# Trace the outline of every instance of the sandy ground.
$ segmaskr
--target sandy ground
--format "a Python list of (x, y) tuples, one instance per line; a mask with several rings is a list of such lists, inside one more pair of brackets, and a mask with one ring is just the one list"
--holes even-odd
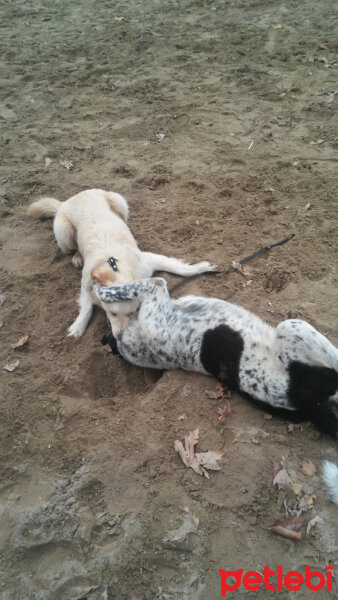
[[(50, 222), (29, 222), (25, 215), (26, 205), (41, 194), (53, 195), (62, 200), (87, 187), (102, 187), (123, 193), (131, 203), (130, 225), (142, 249), (193, 260), (208, 259), (223, 266), (293, 232), (295, 240), (250, 263), (251, 274), (245, 278), (238, 273), (199, 280), (185, 288), (186, 292), (218, 296), (246, 306), (274, 324), (290, 316), (304, 317), (337, 344), (337, 139), (336, 4), (335, 0), (304, 1), (238, 0), (234, 1), (150, 0), (135, 1), (5, 0), (1, 3), (1, 94), (0, 117), (2, 156), (0, 169), (1, 273), (1, 559), (0, 597), (4, 600), (105, 600), (215, 600), (220, 598), (219, 568), (263, 570), (265, 564), (303, 571), (307, 564), (324, 572), (329, 560), (337, 566), (336, 526), (337, 510), (327, 498), (318, 472), (310, 478), (299, 470), (299, 460), (308, 459), (319, 469), (322, 458), (337, 458), (337, 445), (308, 424), (288, 430), (288, 422), (276, 417), (266, 420), (264, 414), (234, 394), (231, 399), (232, 413), (220, 424), (217, 411), (225, 401), (208, 399), (204, 389), (214, 389), (214, 380), (184, 372), (155, 373), (135, 368), (106, 353), (99, 343), (106, 326), (103, 314), (97, 312), (82, 340), (66, 339), (66, 329), (75, 317), (80, 274), (57, 249)], [(302, 539), (299, 543), (274, 535), (268, 528), (285, 516), (284, 500), (297, 508), (296, 496), (273, 487), (273, 462), (288, 456), (288, 472), (294, 482), (311, 484), (315, 489), (314, 505), (303, 513)], [(174, 441), (199, 426), (201, 450), (223, 450), (222, 468), (207, 480), (184, 466), (174, 448)], [(270, 598), (269, 591), (247, 592), (242, 588), (226, 597)], [(306, 523), (317, 514), (323, 519), (306, 535)], [(27, 333), (30, 341), (17, 351), (10, 346)], [(17, 370), (7, 373), (2, 366), (19, 359)], [(308, 590), (297, 591), (298, 600), (310, 598)], [(334, 592), (322, 591), (315, 598), (333, 597)], [(290, 592), (282, 591), (277, 597), (286, 599)]]

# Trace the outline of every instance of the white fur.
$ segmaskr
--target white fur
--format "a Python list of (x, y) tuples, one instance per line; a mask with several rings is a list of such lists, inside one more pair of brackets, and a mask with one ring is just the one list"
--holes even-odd
[(328, 490), (329, 496), (333, 503), (338, 504), (338, 466), (334, 463), (327, 460), (324, 460), (322, 464), (322, 473), (323, 479)]
[[(63, 253), (70, 253), (76, 251), (71, 262), (78, 268), (83, 267), (79, 302), (80, 310), (78, 316), (68, 331), (70, 336), (78, 337), (82, 336), (89, 322), (94, 304), (100, 304), (95, 294), (92, 293), (91, 282), (92, 277), (101, 284), (120, 285), (130, 281), (149, 277), (157, 270), (168, 271), (185, 277), (215, 268), (208, 262), (201, 262), (194, 265), (190, 265), (178, 259), (140, 251), (127, 223), (129, 210), (127, 201), (119, 194), (98, 189), (92, 189), (81, 192), (64, 202), (51, 198), (44, 198), (30, 205), (28, 209), (28, 215), (34, 218), (49, 216), (55, 216), (53, 227), (56, 240)], [(115, 303), (106, 311), (115, 335), (126, 326), (129, 314), (135, 311), (137, 304), (132, 301)], [(117, 259), (118, 271), (113, 271), (107, 262), (110, 257)]]

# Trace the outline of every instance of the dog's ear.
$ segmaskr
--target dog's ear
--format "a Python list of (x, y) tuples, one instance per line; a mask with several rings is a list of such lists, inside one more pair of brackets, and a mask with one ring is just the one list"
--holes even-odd
[(116, 277), (115, 273), (108, 264), (106, 265), (102, 265), (94, 268), (91, 273), (91, 276), (93, 280), (102, 286), (106, 286), (109, 285), (115, 281)]

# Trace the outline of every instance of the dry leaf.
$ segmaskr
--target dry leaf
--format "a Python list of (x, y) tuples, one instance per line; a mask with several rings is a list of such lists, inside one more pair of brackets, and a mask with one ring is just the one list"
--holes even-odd
[(290, 433), (300, 432), (304, 429), (303, 428), (301, 424), (291, 424), (293, 423), (289, 424), (287, 428), (289, 434)]
[(305, 461), (307, 460), (300, 462), (300, 464), (299, 466), (302, 472), (308, 476), (313, 476), (316, 472), (317, 470), (315, 466), (311, 461)]
[(319, 145), (321, 144), (326, 140), (322, 139), (317, 139), (316, 141), (312, 140), (311, 142), (310, 140), (310, 145)]
[(215, 451), (210, 451), (202, 453), (197, 453), (195, 456), (194, 447), (198, 441), (199, 433), (198, 427), (197, 429), (185, 436), (185, 448), (180, 440), (175, 440), (174, 446), (175, 450), (179, 453), (185, 465), (192, 468), (197, 474), (204, 475), (209, 479), (209, 475), (205, 469), (214, 470), (219, 470), (220, 466), (217, 462), (223, 455), (223, 453)]
[(298, 531), (304, 522), (298, 517), (297, 517), (292, 517), (276, 522), (270, 529), (277, 534), (292, 540), (298, 541), (302, 538), (302, 534)]
[(296, 483), (291, 483), (289, 489), (299, 498), (301, 497), (303, 488), (302, 484)]
[(157, 133), (156, 136), (157, 140), (160, 142), (162, 142), (165, 138), (166, 137), (165, 134), (161, 133)]
[(69, 160), (63, 160), (62, 162), (61, 160), (59, 164), (69, 170), (73, 167), (73, 162)]
[(209, 451), (202, 453), (196, 453), (196, 458), (201, 468), (204, 475), (209, 479), (209, 474), (204, 469), (215, 470), (220, 470), (221, 466), (217, 463), (222, 457), (224, 452), (214, 451)]
[(322, 523), (325, 521), (318, 515), (317, 515), (307, 523), (306, 535), (310, 535), (309, 534), (313, 526), (317, 524), (315, 523)]
[(3, 325), (3, 321), (0, 321), (0, 329)]
[(323, 44), (318, 44), (317, 49), (321, 51), (326, 49), (325, 46), (321, 45)]
[(180, 415), (179, 415), (178, 419), (181, 421), (186, 421), (187, 417), (187, 415), (188, 414), (184, 413)]
[(53, 160), (51, 158), (47, 157), (45, 159), (45, 166), (48, 167), (53, 163)]
[(285, 468), (282, 468), (275, 476), (273, 481), (273, 485), (277, 485), (279, 489), (288, 490), (290, 489), (290, 485), (292, 482)]
[(24, 335), (15, 343), (10, 346), (14, 349), (22, 348), (26, 343), (27, 343), (29, 339), (29, 335)]
[(267, 420), (271, 420), (273, 418), (271, 414), (265, 413), (264, 414), (264, 419)]
[(3, 367), (3, 371), (4, 370), (11, 372), (12, 372), (19, 366), (20, 360), (15, 360), (10, 363), (8, 363)]
[(218, 411), (218, 420), (220, 423), (224, 423), (226, 418), (231, 412), (231, 407), (229, 402), (227, 401), (223, 408), (219, 407), (217, 413)]
[(311, 203), (307, 203), (304, 207), (304, 210), (308, 210), (311, 206)]
[(213, 399), (217, 399), (224, 398), (225, 396), (225, 391), (223, 387), (219, 382), (215, 387), (216, 387), (216, 391), (209, 390), (205, 390), (205, 394), (206, 394), (208, 398)]
[(113, 21), (120, 22), (124, 20), (124, 17), (122, 16), (115, 16), (114, 18), (113, 16)]
[(256, 444), (260, 444), (267, 439), (269, 439), (271, 434), (267, 432), (263, 431), (258, 431), (256, 435), (251, 437), (251, 442)]
[(301, 518), (296, 516), (297, 517), (289, 517), (285, 519), (277, 521), (274, 525), (275, 526), (281, 526), (293, 531), (296, 531), (300, 529), (303, 523), (302, 519)]
[(247, 267), (243, 267), (241, 263), (238, 261), (232, 261), (231, 264), (234, 269), (239, 271), (242, 275), (246, 277), (251, 275), (252, 271)]
[(281, 460), (273, 463), (273, 470), (274, 478), (278, 473), (279, 471), (287, 467), (287, 457), (283, 456), (282, 456)]
[(316, 498), (316, 494), (313, 494), (305, 496), (299, 500), (299, 509), (302, 513), (303, 512), (307, 510), (313, 506), (313, 503)]
[(229, 132), (227, 135), (231, 137), (235, 137), (236, 134), (233, 132)]

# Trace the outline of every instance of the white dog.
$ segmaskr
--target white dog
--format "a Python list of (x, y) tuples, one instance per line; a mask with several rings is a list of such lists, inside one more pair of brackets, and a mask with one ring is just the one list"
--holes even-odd
[(174, 300), (170, 298), (165, 280), (161, 278), (153, 278), (117, 286), (107, 287), (94, 284), (95, 293), (106, 306), (107, 311), (119, 301), (127, 300), (137, 302), (138, 310), (130, 319), (126, 328), (106, 340), (122, 357), (134, 364), (144, 367), (163, 369), (181, 368), (187, 370), (212, 375), (222, 383), (259, 404), (275, 408), (280, 412), (312, 421), (319, 429), (338, 439), (338, 418), (329, 405), (329, 399), (338, 400), (338, 350), (321, 334), (305, 321), (292, 319), (281, 322), (277, 327), (273, 327), (246, 309), (222, 300), (196, 297), (191, 295)]
[[(190, 265), (181, 260), (151, 253), (140, 251), (127, 224), (128, 214), (128, 205), (124, 197), (117, 193), (96, 189), (92, 189), (81, 192), (64, 202), (51, 198), (43, 198), (31, 204), (28, 209), (28, 215), (34, 218), (55, 217), (53, 228), (58, 245), (65, 254), (75, 252), (72, 262), (76, 267), (83, 268), (79, 301), (80, 311), (77, 318), (69, 328), (69, 335), (76, 337), (82, 336), (90, 320), (94, 303), (100, 304), (92, 292), (91, 281), (93, 279), (102, 285), (119, 285), (126, 282), (149, 277), (156, 271), (167, 271), (184, 277), (215, 269), (206, 261)], [(134, 312), (137, 304), (133, 301), (114, 303), (107, 312), (113, 330), (118, 331), (126, 325), (130, 314)]]

